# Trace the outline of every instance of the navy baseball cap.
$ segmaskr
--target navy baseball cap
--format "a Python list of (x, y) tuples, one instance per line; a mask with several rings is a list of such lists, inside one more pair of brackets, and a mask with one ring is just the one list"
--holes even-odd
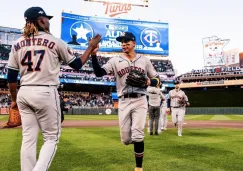
[(173, 83), (175, 84), (180, 84), (180, 80), (179, 82), (178, 80)]
[(24, 14), (24, 17), (26, 21), (36, 20), (37, 18), (43, 16), (43, 17), (47, 17), (49, 19), (53, 18), (53, 16), (46, 15), (45, 11), (40, 7), (31, 7), (27, 9)]
[(123, 32), (120, 36), (115, 39), (119, 42), (120, 42), (124, 39), (127, 40), (136, 41), (136, 38), (133, 33), (129, 32)]

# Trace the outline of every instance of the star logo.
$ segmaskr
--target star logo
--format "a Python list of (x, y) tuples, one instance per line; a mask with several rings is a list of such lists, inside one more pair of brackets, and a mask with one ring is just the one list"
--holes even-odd
[(83, 45), (88, 43), (89, 39), (93, 37), (94, 33), (94, 32), (91, 26), (87, 23), (82, 21), (77, 21), (79, 22), (75, 22), (70, 28), (70, 38), (72, 38), (72, 41), (75, 42), (80, 43), (78, 44), (83, 44)]
[(81, 24), (79, 28), (73, 28), (73, 29), (77, 34), (77, 39), (80, 39), (81, 38), (87, 41), (87, 34), (91, 31), (89, 30), (84, 28), (82, 24)]

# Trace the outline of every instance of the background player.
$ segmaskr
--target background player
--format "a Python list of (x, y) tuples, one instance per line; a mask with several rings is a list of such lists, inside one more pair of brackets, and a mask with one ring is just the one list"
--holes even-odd
[(140, 55), (135, 53), (136, 38), (131, 32), (125, 32), (121, 35), (115, 39), (121, 43), (123, 55), (118, 57), (113, 57), (101, 68), (98, 62), (96, 54), (98, 48), (93, 52), (92, 57), (92, 62), (94, 69), (95, 75), (99, 77), (109, 74), (113, 73), (116, 79), (116, 84), (119, 101), (118, 103), (119, 107), (118, 113), (119, 117), (119, 121), (120, 131), (121, 140), (125, 145), (134, 144), (134, 149), (136, 162), (136, 166), (135, 171), (142, 171), (142, 166), (144, 150), (144, 130), (148, 105), (146, 97), (146, 86), (142, 87), (133, 87), (127, 84), (127, 79), (130, 73), (134, 71), (139, 71), (145, 73), (148, 77), (146, 82), (147, 86), (156, 86), (160, 82), (157, 74), (154, 68), (149, 59)]
[(189, 103), (187, 97), (184, 92), (185, 91), (180, 90), (180, 83), (179, 81), (175, 81), (175, 89), (171, 90), (168, 95), (167, 106), (167, 112), (169, 112), (171, 107), (172, 123), (173, 121), (174, 125), (178, 128), (178, 136), (182, 136), (182, 128), (184, 120), (185, 110), (185, 105), (188, 105), (189, 107)]
[(163, 100), (160, 108), (160, 112), (159, 127), (160, 131), (167, 130), (168, 119), (166, 109), (167, 111), (167, 105), (168, 95), (169, 94), (165, 95), (165, 100)]
[[(66, 44), (61, 40), (51, 35), (49, 31), (49, 20), (53, 17), (47, 15), (43, 9), (39, 7), (31, 7), (25, 11), (24, 15), (26, 22), (23, 35), (13, 44), (9, 58), (8, 65), (8, 80), (11, 97), (11, 108), (18, 108), (20, 112), (22, 123), (22, 129), (23, 135), (21, 151), (21, 171), (47, 171), (55, 155), (61, 131), (61, 120), (60, 101), (57, 87), (59, 84), (59, 76), (61, 61), (63, 61), (71, 67), (78, 70), (87, 60), (90, 54), (97, 46), (101, 39), (100, 35), (96, 35), (90, 42), (89, 46), (82, 56), (79, 58), (74, 57)], [(42, 148), (41, 148), (38, 161), (36, 161), (36, 153), (38, 134), (41, 128), (44, 141)], [(20, 73), (20, 88), (17, 96), (17, 81), (18, 73)]]
[(160, 115), (160, 105), (161, 101), (165, 101), (165, 98), (163, 94), (161, 93), (160, 88), (160, 84), (156, 87), (151, 87), (150, 85), (147, 89), (148, 94), (149, 98), (149, 111), (148, 109), (149, 115), (149, 129), (150, 135), (153, 135), (153, 123), (155, 123), (155, 135), (156, 135), (160, 134), (158, 132), (160, 129), (159, 121)]

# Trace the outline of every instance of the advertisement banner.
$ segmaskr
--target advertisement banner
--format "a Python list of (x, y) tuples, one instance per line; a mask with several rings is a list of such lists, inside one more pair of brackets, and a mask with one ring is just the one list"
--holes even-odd
[(198, 82), (197, 85), (211, 85), (224, 84), (224, 80), (219, 80), (221, 81), (208, 81)]
[(136, 45), (135, 49), (137, 53), (156, 55), (167, 56), (169, 55), (168, 27), (168, 23), (154, 22), (143, 21), (135, 20), (113, 19), (109, 18), (104, 18), (85, 16), (76, 15), (62, 12), (61, 39), (67, 43), (72, 49), (82, 50), (86, 49), (88, 44), (88, 40), (98, 33), (102, 35), (102, 39), (99, 45), (99, 52), (121, 52), (121, 46), (120, 42), (116, 41), (116, 37), (120, 36), (124, 32), (128, 31), (133, 33), (136, 37)]
[(60, 78), (59, 81), (60, 79), (60, 83), (70, 83), (81, 84), (85, 84), (100, 85), (115, 86), (116, 86), (116, 83), (114, 82), (109, 82), (95, 81), (78, 80), (76, 79), (68, 79)]
[(0, 114), (4, 114), (2, 115), (6, 114), (9, 114), (9, 108), (1, 108)]
[(224, 50), (223, 50), (226, 45), (230, 40), (228, 39), (221, 39), (216, 36), (211, 36), (213, 37), (209, 37), (203, 38), (202, 42), (203, 44), (203, 49), (204, 65), (205, 67), (218, 66), (225, 66), (226, 64), (224, 57)]

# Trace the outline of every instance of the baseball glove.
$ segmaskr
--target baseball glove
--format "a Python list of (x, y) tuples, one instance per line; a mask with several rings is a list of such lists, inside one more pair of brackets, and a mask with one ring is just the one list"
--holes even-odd
[(130, 74), (128, 75), (126, 80), (126, 84), (131, 86), (134, 87), (139, 87), (143, 88), (146, 87), (147, 79), (145, 73), (141, 72), (138, 70), (132, 70), (128, 73)]
[(20, 114), (18, 108), (10, 108), (9, 113), (9, 117), (8, 122), (3, 124), (2, 127), (3, 128), (12, 128), (17, 127), (22, 125)]
[(178, 102), (179, 106), (185, 106), (186, 104), (185, 98), (183, 97), (182, 97), (178, 99)]

